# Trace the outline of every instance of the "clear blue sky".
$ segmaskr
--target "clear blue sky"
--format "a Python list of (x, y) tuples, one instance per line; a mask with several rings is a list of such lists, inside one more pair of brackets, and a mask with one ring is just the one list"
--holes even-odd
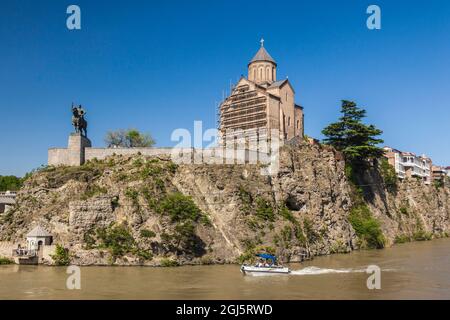
[[(338, 117), (341, 99), (352, 99), (368, 110), (368, 120), (384, 131), (385, 144), (401, 149), (428, 155), (438, 164), (450, 166), (450, 2), (400, 0), (378, 1), (233, 1), (229, 0), (199, 1), (89, 1), (85, 0), (23, 1), (3, 0), (0, 8), (0, 175), (13, 174), (20, 175), (47, 162), (47, 147), (66, 147), (68, 135), (71, 131), (70, 106), (72, 101), (86, 106), (90, 137), (95, 146), (103, 146), (103, 136), (107, 130), (133, 127), (152, 133), (160, 147), (173, 145), (169, 137), (175, 128), (193, 129), (193, 120), (203, 120), (206, 128), (215, 127), (215, 103), (221, 99), (222, 91), (246, 72), (247, 63), (257, 51), (261, 36), (265, 39), (265, 47), (278, 63), (278, 78), (289, 77), (296, 91), (296, 101), (304, 106), (306, 134), (319, 138), (323, 127)], [(382, 30), (372, 32), (366, 28), (366, 7), (377, 3), (382, 9)], [(66, 7), (71, 4), (80, 5), (82, 13), (82, 30), (70, 32), (66, 27)]]

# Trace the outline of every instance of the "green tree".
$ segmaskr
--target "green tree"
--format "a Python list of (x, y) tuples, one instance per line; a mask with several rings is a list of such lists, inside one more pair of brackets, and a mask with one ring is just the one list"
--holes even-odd
[(125, 225), (111, 225), (107, 228), (101, 228), (97, 229), (97, 237), (101, 243), (100, 247), (109, 249), (111, 253), (114, 258), (123, 256), (128, 253), (133, 251), (136, 243), (131, 233), (131, 230)]
[(69, 250), (63, 247), (62, 245), (58, 244), (57, 243), (56, 248), (54, 254), (50, 255), (51, 257), (54, 261), (56, 266), (66, 266), (70, 264), (70, 257)]
[(143, 133), (135, 129), (130, 129), (126, 130), (121, 129), (107, 132), (105, 139), (105, 144), (109, 147), (121, 147), (125, 148), (148, 147), (152, 147), (155, 143), (155, 141), (150, 134)]
[(159, 211), (162, 213), (168, 214), (172, 222), (177, 222), (189, 220), (192, 221), (197, 221), (200, 217), (202, 213), (200, 209), (196, 205), (190, 196), (186, 196), (179, 192), (175, 192), (175, 193), (167, 195), (161, 202), (159, 206)]
[(352, 101), (343, 100), (341, 109), (342, 117), (340, 117), (338, 122), (332, 123), (321, 132), (326, 136), (325, 143), (333, 146), (338, 150), (344, 152), (345, 158), (354, 163), (361, 163), (366, 160), (377, 159), (383, 156), (384, 152), (377, 145), (385, 141), (376, 137), (383, 133), (373, 125), (367, 125), (362, 123), (362, 119), (366, 117), (366, 111), (360, 108)]
[(7, 191), (16, 191), (20, 189), (22, 185), (23, 181), (21, 178), (14, 176), (0, 176), (0, 192)]

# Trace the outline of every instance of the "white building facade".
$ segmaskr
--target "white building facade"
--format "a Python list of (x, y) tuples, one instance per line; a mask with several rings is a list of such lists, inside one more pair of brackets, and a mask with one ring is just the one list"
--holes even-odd
[(409, 152), (403, 152), (399, 150), (389, 147), (384, 147), (386, 157), (391, 165), (394, 167), (398, 177), (401, 179), (412, 177), (420, 178), (427, 184), (431, 183), (433, 179), (432, 168), (432, 160), (428, 157), (424, 155), (418, 156), (413, 153)]

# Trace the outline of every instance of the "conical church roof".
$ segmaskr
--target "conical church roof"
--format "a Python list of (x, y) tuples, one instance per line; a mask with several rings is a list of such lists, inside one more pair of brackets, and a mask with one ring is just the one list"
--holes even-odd
[(45, 230), (45, 229), (38, 225), (27, 234), (27, 237), (51, 237), (52, 235)]
[(252, 59), (250, 62), (251, 63), (257, 61), (268, 61), (273, 63), (276, 64), (275, 60), (274, 60), (266, 50), (263, 45), (264, 40), (261, 40), (261, 46), (257, 53), (256, 54)]

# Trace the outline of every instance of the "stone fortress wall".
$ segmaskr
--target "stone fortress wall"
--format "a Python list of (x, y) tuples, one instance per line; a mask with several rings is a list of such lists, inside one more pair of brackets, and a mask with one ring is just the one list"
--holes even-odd
[(96, 159), (101, 160), (113, 155), (122, 155), (129, 156), (139, 154), (146, 156), (171, 156), (173, 161), (177, 163), (191, 163), (198, 164), (202, 163), (221, 164), (239, 164), (263, 162), (266, 163), (270, 157), (268, 153), (264, 152), (246, 149), (228, 149), (221, 147), (210, 148), (206, 149), (186, 148), (173, 148), (169, 147), (155, 148), (93, 148), (89, 139), (79, 134), (72, 133), (69, 137), (68, 148), (50, 148), (48, 151), (48, 165), (55, 166), (65, 165), (68, 166), (79, 166), (88, 161)]

